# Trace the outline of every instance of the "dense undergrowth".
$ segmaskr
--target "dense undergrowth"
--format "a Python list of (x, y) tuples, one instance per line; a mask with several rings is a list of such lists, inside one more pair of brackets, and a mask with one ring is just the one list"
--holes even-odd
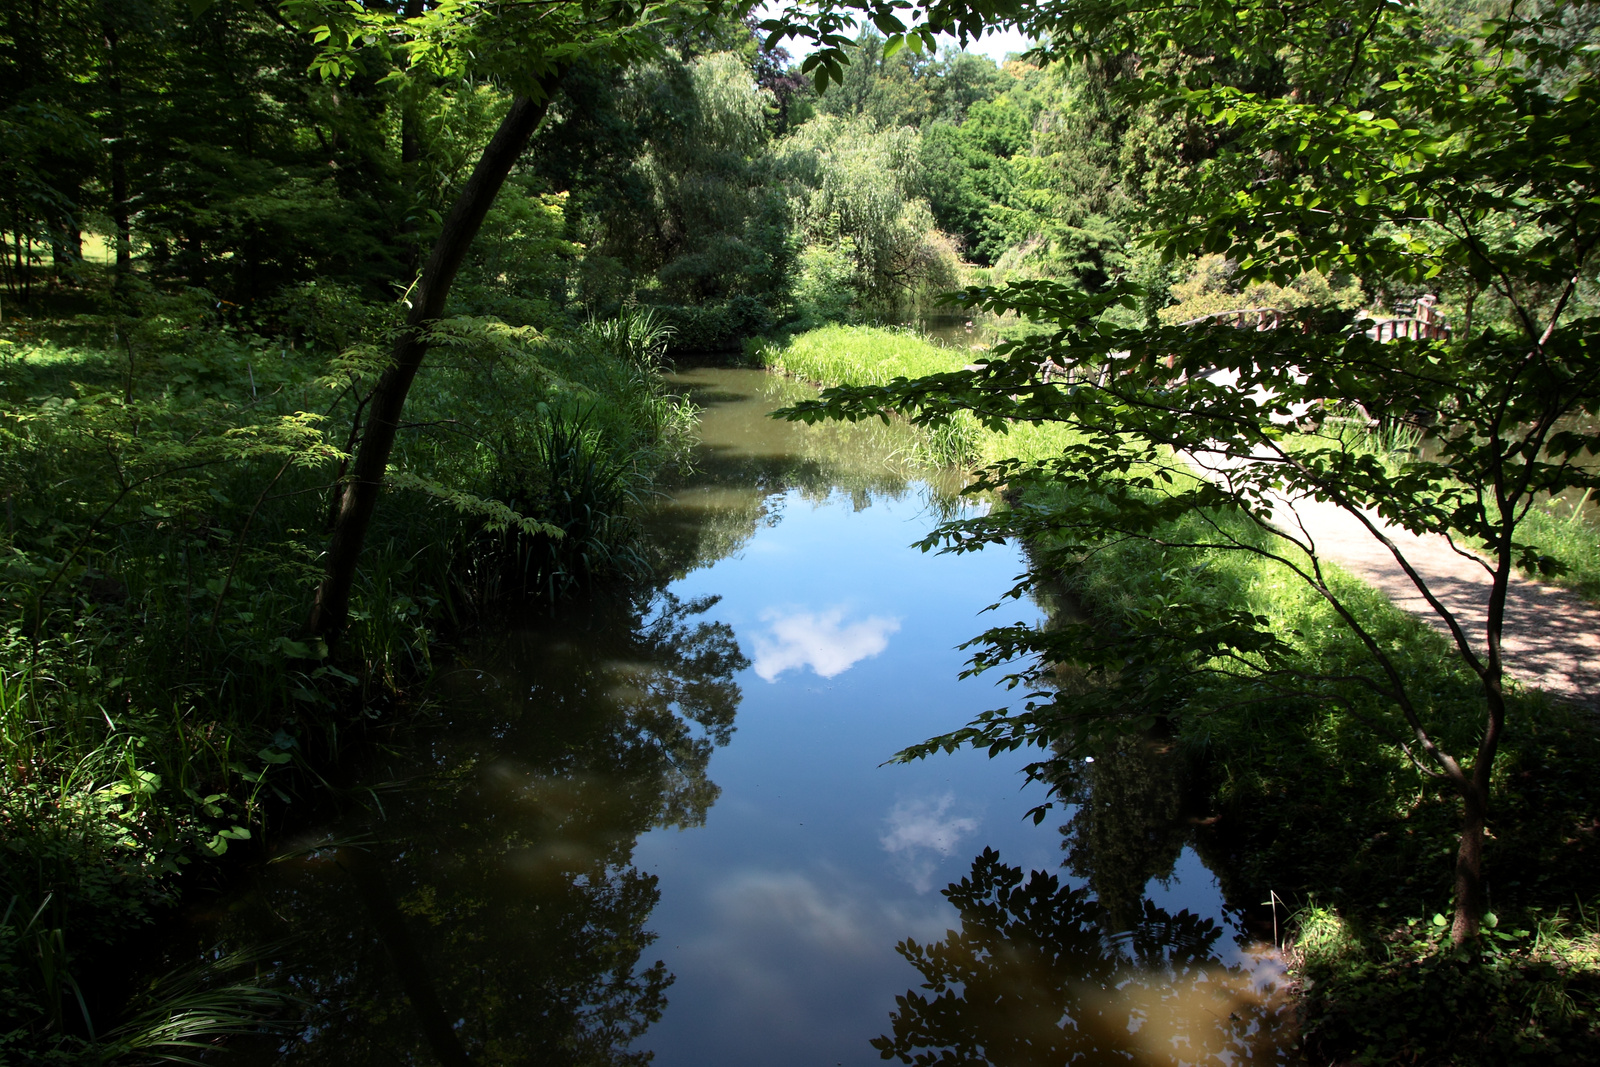
[[(1172, 711), (1177, 741), (1203, 770), (1214, 824), (1194, 840), (1231, 899), (1245, 908), (1275, 897), (1293, 914), (1286, 934), (1302, 991), (1303, 1038), (1311, 1051), (1329, 1061), (1452, 1063), (1587, 1062), (1600, 1050), (1600, 965), (1593, 879), (1600, 794), (1587, 770), (1600, 753), (1592, 717), (1525, 690), (1513, 694), (1518, 723), (1498, 756), (1486, 866), (1495, 921), (1483, 959), (1459, 958), (1449, 946), (1447, 925), (1460, 802), (1417, 770), (1390, 739), (1369, 726), (1381, 713), (1352, 690), (1348, 709), (1315, 700), (1256, 702), (1242, 683), (1222, 679), (1197, 686), (1188, 703), (1193, 710), (1234, 707), (1202, 714)], [(1306, 670), (1328, 675), (1358, 674), (1366, 653), (1325, 603), (1286, 571), (1239, 554), (1165, 549), (1127, 541), (1099, 552), (1066, 573), (1066, 584), (1085, 611), (1111, 620), (1181, 602), (1267, 615), (1274, 633), (1293, 635)], [(1443, 731), (1447, 741), (1470, 741), (1478, 699), (1474, 679), (1458, 668), (1444, 638), (1353, 578), (1341, 579), (1342, 591), (1430, 705), (1461, 710)]]
[[(1600, 797), (1592, 771), (1600, 751), (1594, 717), (1529, 691), (1513, 691), (1516, 723), (1497, 757), (1487, 868), (1493, 918), (1482, 955), (1467, 957), (1450, 948), (1447, 925), (1460, 802), (1415, 768), (1397, 746), (1370, 726), (1381, 710), (1362, 706), (1375, 698), (1353, 689), (1346, 708), (1315, 700), (1255, 700), (1240, 681), (1214, 675), (1173, 712), (1167, 729), (1200, 780), (1206, 816), (1176, 830), (1177, 840), (1190, 840), (1222, 881), (1227, 898), (1246, 911), (1273, 900), (1298, 986), (1303, 1045), (1321, 1062), (1494, 1064), (1592, 1062), (1600, 1053), (1600, 900), (1593, 881)], [(1324, 600), (1278, 565), (1241, 553), (1170, 549), (1128, 539), (1071, 562), (1058, 577), (1080, 609), (1111, 624), (1180, 605), (1263, 614), (1299, 648), (1305, 670), (1321, 675), (1354, 675), (1366, 653)], [(957, 369), (972, 357), (899, 332), (832, 327), (757, 349), (766, 366), (825, 385), (868, 384)], [(1481, 697), (1443, 637), (1352, 577), (1339, 577), (1339, 588), (1402, 667), (1410, 686), (1436, 707), (1461, 709), (1444, 731), (1447, 743), (1471, 741)], [(957, 421), (949, 442), (929, 443), (929, 459), (972, 462), (1043, 456), (1066, 428), (1017, 426), (1003, 435)], [(1596, 538), (1557, 503), (1528, 526), (1530, 536), (1568, 564), (1570, 583), (1587, 590)], [(1361, 432), (1351, 446), (1379, 451), (1414, 446)], [(1261, 535), (1222, 515), (1215, 517), (1242, 539)], [(1048, 507), (1048, 490), (1028, 503)]]
[(336, 773), (343, 753), (422, 707), (439, 644), (490, 615), (558, 597), (571, 587), (645, 568), (628, 512), (662, 466), (680, 460), (693, 413), (662, 390), (656, 363), (667, 334), (647, 313), (545, 333), (488, 319), (450, 318), (435, 328), (435, 358), (417, 384), (358, 584), (348, 636), (337, 650), (292, 636), (301, 633), (335, 499), (392, 312), (310, 285), (283, 299), (270, 322), (243, 322), (205, 292), (143, 296), (98, 313), (8, 320), (0, 337), (0, 493), (4, 499), (0, 666), (0, 1058), (93, 1062), (249, 1025), (273, 1005), (227, 973), (180, 976), (162, 990), (134, 989), (140, 935), (185, 885), (220, 878), (217, 859), (258, 842), (283, 810), (313, 803), (314, 784)]

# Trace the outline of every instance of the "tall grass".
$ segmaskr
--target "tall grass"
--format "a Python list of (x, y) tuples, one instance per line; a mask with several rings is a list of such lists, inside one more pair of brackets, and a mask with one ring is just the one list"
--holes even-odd
[(960, 370), (969, 360), (969, 352), (938, 346), (908, 329), (865, 326), (831, 325), (757, 347), (763, 364), (781, 373), (827, 385), (883, 385), (900, 376), (909, 378)]
[(1544, 501), (1528, 510), (1520, 525), (1524, 539), (1562, 563), (1565, 571), (1547, 579), (1555, 584), (1568, 587), (1591, 600), (1600, 601), (1600, 531), (1589, 514), (1590, 497), (1584, 496), (1574, 500), (1559, 498)]
[[(905, 328), (834, 325), (753, 346), (753, 356), (766, 368), (824, 386), (886, 384), (895, 379), (958, 371), (978, 356), (969, 350), (942, 347)], [(1008, 458), (1043, 459), (1056, 454), (1076, 436), (1068, 428), (1055, 424), (1031, 425), (1017, 422), (1001, 433), (987, 430), (972, 416), (960, 412), (945, 425), (922, 429), (918, 459), (931, 466), (976, 466)]]

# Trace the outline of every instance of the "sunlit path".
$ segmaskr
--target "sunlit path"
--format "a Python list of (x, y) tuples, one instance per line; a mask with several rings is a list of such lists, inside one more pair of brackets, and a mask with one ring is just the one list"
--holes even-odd
[[(1514, 574), (1507, 595), (1502, 645), (1508, 672), (1520, 683), (1592, 709), (1600, 709), (1600, 609), (1573, 593)], [(1301, 499), (1291, 507), (1320, 554), (1382, 591), (1397, 605), (1445, 634), (1447, 627), (1391, 553), (1354, 515), (1331, 503)], [(1398, 547), (1438, 601), (1458, 619), (1478, 655), (1483, 655), (1491, 575), (1483, 565), (1462, 555), (1441, 535), (1419, 536), (1372, 517), (1380, 530)]]

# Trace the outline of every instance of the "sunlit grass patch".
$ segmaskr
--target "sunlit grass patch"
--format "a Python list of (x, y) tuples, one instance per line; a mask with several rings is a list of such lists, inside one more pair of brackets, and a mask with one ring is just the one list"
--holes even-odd
[(1521, 523), (1524, 539), (1565, 565), (1565, 572), (1547, 579), (1555, 584), (1566, 586), (1591, 599), (1600, 600), (1600, 530), (1588, 519), (1583, 502), (1577, 505), (1564, 500), (1552, 500), (1530, 509)]
[[(911, 378), (962, 370), (975, 356), (968, 350), (946, 348), (905, 329), (864, 326), (827, 326), (777, 341), (769, 341), (755, 347), (754, 356), (769, 369), (827, 387), (885, 385), (897, 378)], [(930, 465), (974, 466), (991, 464), (1005, 459), (1044, 460), (1057, 455), (1080, 437), (1066, 425), (1013, 423), (1003, 432), (990, 431), (967, 413), (957, 413), (947, 424), (923, 429), (925, 444), (917, 458)]]
[(1290, 920), (1293, 936), (1289, 944), (1290, 963), (1298, 970), (1303, 970), (1333, 966), (1363, 953), (1361, 941), (1349, 924), (1335, 909), (1313, 904), (1300, 909)]
[(771, 369), (824, 385), (883, 385), (898, 377), (914, 378), (930, 374), (957, 371), (969, 362), (967, 351), (945, 348), (907, 330), (865, 326), (831, 325), (795, 335), (780, 343), (770, 342), (757, 349), (762, 362)]

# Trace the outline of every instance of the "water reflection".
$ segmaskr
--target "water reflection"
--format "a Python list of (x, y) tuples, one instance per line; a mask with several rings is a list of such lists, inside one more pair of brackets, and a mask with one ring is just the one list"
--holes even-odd
[(1275, 1062), (1286, 1059), (1285, 1019), (1279, 986), (1245, 963), (1224, 964), (1215, 953), (1222, 928), (1185, 910), (1173, 916), (1145, 900), (1119, 937), (1107, 938), (1103, 913), (1087, 887), (1072, 888), (1051, 874), (1006, 865), (995, 850), (985, 849), (973, 862), (970, 874), (943, 892), (960, 916), (960, 927), (934, 943), (905, 939), (896, 948), (922, 974), (922, 991), (907, 990), (890, 1017), (892, 1032), (870, 1042), (884, 1056), (909, 1064), (989, 1064), (998, 1067), (1058, 1067), (1063, 1064), (1232, 1064), (1240, 1061)]
[(904, 877), (919, 894), (931, 889), (933, 872), (941, 860), (952, 855), (958, 843), (978, 829), (981, 820), (962, 812), (952, 791), (937, 797), (906, 798), (897, 802), (886, 819), (887, 831), (880, 840), (885, 851), (893, 858)]
[[(1012, 545), (961, 558), (920, 553), (912, 544), (959, 505), (954, 481), (928, 480), (915, 466), (903, 426), (777, 424), (764, 415), (804, 388), (757, 372), (701, 369), (678, 376), (679, 385), (705, 407), (696, 461), (647, 519), (662, 577), (653, 585), (599, 597), (482, 640), (445, 683), (438, 728), (399, 739), (331, 795), (335, 811), (193, 929), (197, 950), (296, 939), (281, 965), (308, 1006), (295, 1039), (231, 1052), (229, 1063), (643, 1064), (651, 1050), (659, 1067), (876, 1062), (870, 1043), (910, 975), (893, 942), (926, 974), (971, 973), (896, 1011), (891, 1051), (939, 1062), (1033, 1063), (1023, 1045), (1121, 1055), (1169, 1032), (1187, 1049), (1240, 1049), (1266, 1034), (1248, 960), (1220, 949), (1216, 894), (1173, 917), (1140, 896), (1150, 877), (1192, 887), (1174, 828), (1187, 824), (1163, 753), (1132, 749), (1120, 763), (1062, 765), (1055, 783), (1080, 806), (1067, 830), (1068, 864), (1085, 891), (1019, 871), (1054, 863), (1062, 837), (1020, 817), (1038, 798), (1019, 795), (1023, 761), (966, 751), (912, 765), (882, 765), (899, 747), (966, 722), (997, 699), (987, 678), (957, 679), (981, 611), (1026, 563)], [(1025, 865), (1013, 872), (987, 851), (957, 897), (963, 931), (938, 942), (948, 910), (932, 890), (957, 876), (980, 842)], [(1214, 1039), (1202, 1035), (1202, 1008), (1224, 1020)]]
[(1119, 739), (1096, 759), (1056, 762), (1052, 777), (1058, 796), (1072, 805), (1072, 816), (1061, 828), (1066, 869), (1089, 883), (1101, 906), (1104, 922), (1112, 932), (1131, 929), (1140, 913), (1147, 885), (1153, 880), (1164, 883), (1171, 879), (1178, 859), (1191, 834), (1193, 823), (1186, 810), (1186, 769), (1174, 745), (1157, 737), (1137, 736)]
[(766, 373), (712, 368), (691, 368), (670, 376), (669, 382), (702, 409), (693, 472), (672, 489), (672, 506), (708, 501), (720, 509), (745, 510), (733, 505), (735, 499), (757, 502), (796, 489), (804, 500), (819, 502), (841, 493), (857, 511), (869, 507), (874, 497), (898, 499), (910, 492), (925, 493), (936, 517), (955, 513), (964, 478), (959, 471), (929, 469), (919, 461), (916, 435), (905, 423), (881, 421), (794, 423), (770, 419), (771, 411), (817, 394), (812, 386)]
[(761, 615), (768, 631), (756, 638), (754, 667), (758, 676), (771, 683), (788, 670), (809, 667), (818, 676), (826, 679), (837, 676), (861, 660), (877, 656), (888, 646), (888, 636), (900, 630), (901, 619), (874, 615), (848, 623), (844, 621), (846, 607), (838, 606), (821, 612), (770, 609)]
[(454, 682), (470, 693), (448, 735), (388, 765), (389, 784), (375, 780), (344, 796), (352, 808), (323, 832), (290, 844), (221, 917), (209, 916), (212, 937), (237, 944), (292, 938), (283, 969), (308, 1008), (297, 1037), (275, 1048), (254, 1049), (254, 1059), (352, 1063), (635, 1064), (649, 1059), (631, 1044), (661, 1014), (671, 977), (664, 963), (644, 956), (654, 939), (645, 926), (659, 899), (657, 878), (634, 867), (632, 855), (638, 835), (654, 827), (700, 825), (718, 792), (706, 773), (711, 751), (729, 740), (741, 694), (735, 676), (749, 666), (728, 626), (705, 617), (715, 600), (685, 600), (665, 593), (598, 602), (542, 627), (509, 634)]

